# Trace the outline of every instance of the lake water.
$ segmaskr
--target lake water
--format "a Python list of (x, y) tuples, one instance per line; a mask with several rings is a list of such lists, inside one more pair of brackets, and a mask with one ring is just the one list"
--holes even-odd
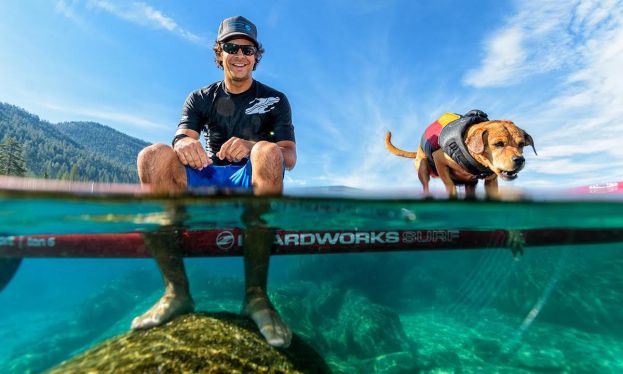
[[(623, 242), (619, 231), (623, 229), (623, 195), (585, 199), (545, 196), (510, 202), (424, 200), (351, 193), (316, 196), (295, 196), (264, 200), (262, 218), (270, 227), (292, 231), (389, 232), (448, 231), (564, 231), (555, 241), (525, 247), (523, 256), (516, 257), (498, 241), (492, 240), (477, 248), (447, 250), (441, 244), (426, 250), (399, 243), (398, 251), (272, 256), (268, 289), (275, 304), (297, 335), (314, 347), (335, 373), (487, 372), (555, 372), (604, 373), (623, 372)], [(0, 294), (0, 373), (42, 372), (108, 338), (127, 332), (133, 317), (147, 309), (162, 293), (161, 279), (153, 259), (25, 258), (13, 279)], [(171, 212), (183, 211), (182, 220), (189, 231), (244, 227), (241, 215), (254, 199), (247, 196), (195, 197), (173, 200), (146, 199), (133, 197), (43, 196), (4, 193), (0, 195), (0, 237), (45, 234), (123, 233), (150, 230), (177, 220)], [(239, 311), (243, 293), (243, 270), (241, 257), (186, 258), (191, 287), (198, 311)], [(596, 230), (602, 233), (601, 239), (591, 241), (591, 231), (579, 245), (577, 231)]]

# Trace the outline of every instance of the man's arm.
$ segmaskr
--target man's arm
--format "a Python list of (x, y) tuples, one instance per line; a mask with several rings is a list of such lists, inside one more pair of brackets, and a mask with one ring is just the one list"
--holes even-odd
[(175, 141), (174, 149), (180, 161), (184, 164), (200, 170), (213, 163), (212, 161), (208, 156), (199, 139), (199, 133), (196, 131), (188, 129), (178, 129), (176, 135), (183, 134), (189, 136)]

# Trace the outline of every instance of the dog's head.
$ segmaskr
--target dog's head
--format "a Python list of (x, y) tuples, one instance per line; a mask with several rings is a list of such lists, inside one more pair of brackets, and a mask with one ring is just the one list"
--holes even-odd
[(507, 180), (513, 180), (517, 177), (517, 173), (525, 166), (525, 160), (523, 156), (523, 147), (530, 145), (536, 154), (532, 137), (523, 130), (516, 126), (513, 122), (505, 120), (494, 120), (475, 124), (468, 129), (465, 139), (465, 143), (472, 157), (482, 164), (486, 166), (502, 179)]

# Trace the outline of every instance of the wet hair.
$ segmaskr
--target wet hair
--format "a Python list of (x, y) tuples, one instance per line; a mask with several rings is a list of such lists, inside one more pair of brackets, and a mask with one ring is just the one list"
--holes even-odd
[[(222, 61), (219, 61), (218, 58), (222, 53), (223, 52), (222, 47), (222, 43), (226, 42), (227, 41), (221, 42), (216, 41), (213, 47), (213, 50), (215, 54), (214, 59), (216, 65), (219, 69), (223, 69)], [(254, 64), (253, 70), (255, 70), (260, 62), (260, 61), (265, 50), (264, 49), (261, 44), (257, 44), (259, 45), (255, 45), (257, 49), (257, 51), (255, 55), (255, 66)]]

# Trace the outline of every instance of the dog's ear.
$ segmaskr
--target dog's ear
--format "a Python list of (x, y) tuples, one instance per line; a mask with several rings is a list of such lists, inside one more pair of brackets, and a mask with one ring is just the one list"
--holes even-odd
[(533, 139), (532, 138), (528, 133), (524, 131), (524, 137), (526, 144), (531, 146), (536, 156), (537, 155), (538, 155), (535, 148)]
[(486, 128), (478, 128), (469, 137), (466, 142), (468, 149), (476, 154), (480, 154), (484, 152), (485, 146), (485, 137), (487, 134)]

